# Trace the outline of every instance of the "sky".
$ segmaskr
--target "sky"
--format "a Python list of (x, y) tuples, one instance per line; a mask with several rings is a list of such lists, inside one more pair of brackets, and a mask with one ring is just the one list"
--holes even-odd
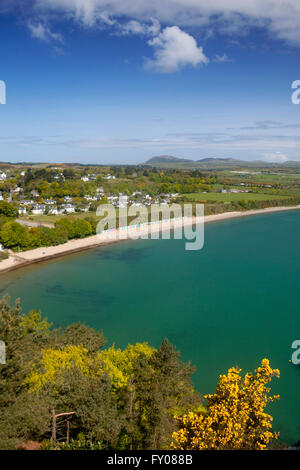
[(0, 104), (0, 161), (21, 162), (73, 162), (107, 164), (128, 164), (141, 163), (154, 156), (169, 155), (196, 160), (211, 157), (281, 162), (300, 159), (300, 105), (292, 104), (293, 82), (300, 79), (300, 2), (295, 0), (188, 0), (72, 0), (0, 0), (0, 102), (3, 82), (6, 86), (6, 104)]

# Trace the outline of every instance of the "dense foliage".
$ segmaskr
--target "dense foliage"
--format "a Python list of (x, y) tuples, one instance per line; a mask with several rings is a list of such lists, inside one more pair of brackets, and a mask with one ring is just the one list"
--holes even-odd
[[(12, 449), (22, 447), (28, 442), (42, 443), (42, 449), (114, 449), (118, 450), (135, 449), (179, 449), (183, 450), (204, 449), (265, 449), (278, 434), (272, 432), (272, 418), (265, 410), (266, 406), (279, 397), (269, 395), (270, 389), (268, 385), (273, 376), (278, 377), (280, 371), (271, 369), (268, 360), (264, 359), (254, 374), (248, 373), (241, 378), (241, 370), (236, 367), (229, 370), (227, 375), (221, 375), (215, 394), (207, 395), (205, 408), (198, 392), (194, 390), (191, 380), (193, 368), (180, 360), (180, 355), (168, 341), (164, 340), (158, 350), (145, 343), (137, 343), (122, 350), (112, 346), (106, 349), (103, 333), (80, 323), (71, 325), (64, 329), (54, 329), (39, 312), (31, 311), (27, 314), (22, 313), (19, 303), (11, 307), (8, 296), (0, 300), (0, 339), (6, 343), (6, 364), (1, 365), (0, 388), (0, 449)], [(64, 420), (57, 422), (58, 442), (51, 442), (51, 410), (56, 413), (75, 412), (70, 421), (70, 443), (66, 442), (66, 429)]]
[(0, 241), (6, 249), (25, 250), (41, 247), (54, 246), (65, 243), (70, 239), (83, 238), (96, 233), (96, 224), (95, 220), (88, 217), (84, 219), (63, 218), (57, 222), (55, 228), (51, 228), (44, 226), (30, 228), (12, 220), (8, 221), (0, 222)]
[(19, 304), (11, 307), (6, 297), (0, 303), (0, 337), (7, 345), (6, 365), (1, 365), (0, 392), (0, 449), (13, 448), (28, 440), (41, 441), (49, 439), (51, 419), (50, 410), (55, 409), (56, 413), (71, 411), (76, 413), (71, 422), (72, 446), (111, 449), (157, 449), (169, 447), (172, 434), (177, 428), (173, 415), (182, 415), (191, 410), (197, 412), (203, 409), (199, 394), (193, 390), (190, 378), (193, 370), (189, 364), (183, 364), (173, 346), (166, 339), (157, 350), (145, 344), (129, 345), (124, 351), (113, 347), (103, 349), (105, 342), (102, 332), (97, 332), (83, 324), (72, 325), (63, 330), (53, 329), (40, 313), (31, 311), (28, 315), (22, 314)]

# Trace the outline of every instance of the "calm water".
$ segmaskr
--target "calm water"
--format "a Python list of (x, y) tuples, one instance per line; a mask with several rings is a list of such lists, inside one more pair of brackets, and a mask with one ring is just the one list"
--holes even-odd
[(280, 369), (281, 377), (272, 390), (281, 395), (280, 403), (271, 407), (275, 421), (273, 426), (281, 431), (282, 440), (291, 442), (300, 439), (300, 407), (299, 402), (300, 368), (289, 363), (292, 340), (300, 338), (299, 306), (300, 302), (300, 212), (293, 211), (213, 223), (206, 226), (204, 249), (198, 252), (184, 251), (184, 241), (130, 241), (31, 267), (0, 277), (0, 294), (7, 292), (14, 298), (21, 297), (24, 310), (39, 309), (56, 325), (66, 325), (72, 322), (83, 321), (96, 328), (103, 329), (109, 343), (115, 342), (117, 346), (124, 347), (130, 342), (147, 341), (157, 347), (165, 336), (182, 352), (183, 359), (192, 361), (198, 368), (193, 380), (203, 394), (214, 391), (219, 374), (236, 364), (247, 370), (253, 370), (263, 357), (269, 358), (272, 366)]

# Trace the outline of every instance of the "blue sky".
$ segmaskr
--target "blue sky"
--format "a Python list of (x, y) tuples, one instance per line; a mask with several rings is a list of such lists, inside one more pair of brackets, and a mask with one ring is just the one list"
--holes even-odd
[(150, 2), (145, 0), (32, 0), (2, 0), (0, 8), (0, 46), (1, 56), (0, 79), (6, 82), (8, 103), (0, 106), (0, 161), (32, 161), (100, 163), (140, 163), (152, 156), (165, 154), (194, 159), (209, 157), (231, 157), (251, 160), (260, 159), (271, 161), (300, 160), (300, 107), (291, 103), (292, 82), (300, 78), (300, 6), (298, 0), (226, 0), (216, 0), (211, 8), (202, 0), (163, 0)]

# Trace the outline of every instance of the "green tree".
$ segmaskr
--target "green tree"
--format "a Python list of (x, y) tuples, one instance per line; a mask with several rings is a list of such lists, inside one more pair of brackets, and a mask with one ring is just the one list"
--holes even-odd
[(5, 201), (0, 201), (0, 216), (4, 216), (10, 218), (14, 218), (18, 217), (18, 212), (15, 206), (12, 204)]
[(0, 237), (1, 241), (6, 248), (17, 249), (17, 248), (26, 249), (33, 247), (35, 242), (34, 237), (30, 233), (28, 228), (16, 222), (6, 222), (2, 227), (0, 233)]
[(92, 234), (93, 233), (93, 229), (90, 223), (86, 220), (80, 219), (78, 219), (73, 222), (73, 237), (76, 238), (84, 238)]

